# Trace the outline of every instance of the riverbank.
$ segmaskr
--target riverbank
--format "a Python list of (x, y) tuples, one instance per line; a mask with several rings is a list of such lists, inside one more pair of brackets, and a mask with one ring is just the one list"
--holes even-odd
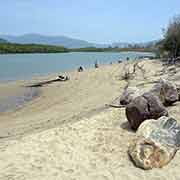
[[(179, 151), (170, 164), (162, 169), (155, 169), (151, 171), (144, 171), (134, 167), (127, 154), (128, 145), (135, 135), (129, 128), (125, 114), (124, 108), (120, 109), (115, 109), (104, 106), (120, 95), (126, 83), (122, 78), (124, 71), (128, 66), (131, 70), (135, 61), (130, 61), (119, 64), (105, 65), (101, 66), (97, 69), (89, 69), (80, 73), (76, 72), (69, 72), (64, 74), (70, 77), (70, 81), (60, 82), (56, 82), (40, 88), (41, 92), (40, 96), (27, 104), (21, 109), (14, 112), (9, 112), (0, 114), (0, 179), (6, 179), (11, 178), (15, 180), (24, 179), (32, 180), (36, 179), (40, 180), (53, 179), (64, 179), (62, 180), (77, 179), (89, 180), (96, 179), (129, 179), (179, 179), (180, 157)], [(171, 69), (164, 68), (159, 60), (154, 60), (150, 61), (140, 61), (140, 65), (145, 71), (138, 70), (134, 79), (130, 79), (130, 85), (139, 87), (141, 89), (147, 90), (161, 77), (168, 79), (180, 84), (179, 78), (180, 74), (179, 67), (175, 67), (176, 73)], [(174, 106), (170, 107), (168, 110), (171, 116), (179, 120), (179, 112), (180, 104), (179, 102)], [(29, 81), (24, 81), (16, 82), (16, 85), (27, 85), (40, 80), (50, 80), (57, 76), (53, 75)]]
[[(119, 74), (121, 70), (122, 66), (121, 64), (115, 64), (111, 65), (105, 65), (101, 66), (97, 69), (87, 69), (80, 73), (76, 71), (64, 73), (64, 74), (71, 78), (69, 81), (61, 82), (57, 82), (38, 88), (36, 88), (42, 92), (37, 98), (30, 102), (25, 104), (24, 107), (14, 112), (5, 112), (0, 114), (0, 118), (6, 123), (0, 123), (0, 129), (4, 129), (0, 133), (0, 137), (12, 137), (27, 134), (37, 130), (39, 131), (65, 123), (71, 120), (72, 121), (80, 119), (86, 114), (90, 114), (98, 109), (103, 109), (105, 103), (110, 101), (114, 98), (119, 95), (120, 90), (126, 83), (116, 80), (115, 74)], [(22, 87), (26, 86), (42, 81), (47, 81), (55, 78), (60, 74), (55, 74), (48, 76), (44, 77), (40, 77), (32, 80), (18, 81), (15, 83), (10, 83), (6, 86), (8, 91), (10, 87), (14, 86), (14, 90), (18, 91), (18, 87)]]

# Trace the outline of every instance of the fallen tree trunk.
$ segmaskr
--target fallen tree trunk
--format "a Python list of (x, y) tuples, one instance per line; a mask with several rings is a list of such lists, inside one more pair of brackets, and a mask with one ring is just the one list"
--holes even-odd
[(27, 87), (42, 87), (44, 85), (50, 84), (54, 82), (65, 81), (69, 80), (69, 77), (65, 76), (67, 77), (62, 76), (58, 76), (58, 78), (53, 80), (46, 81), (40, 82), (30, 85), (26, 86)]

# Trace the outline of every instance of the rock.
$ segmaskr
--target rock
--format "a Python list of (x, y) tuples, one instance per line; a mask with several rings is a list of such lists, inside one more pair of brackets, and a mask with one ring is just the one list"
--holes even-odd
[(180, 86), (178, 84), (177, 88), (178, 94), (178, 99), (180, 102)]
[(147, 119), (157, 119), (162, 116), (168, 116), (168, 112), (162, 103), (157, 96), (153, 95), (152, 93), (148, 92), (149, 93), (145, 93), (142, 95), (147, 101), (149, 114), (149, 118)]
[(168, 147), (165, 147), (155, 143), (154, 141), (140, 137), (140, 138), (134, 140), (132, 144), (130, 145), (128, 153), (131, 158), (131, 159), (137, 167), (141, 168), (146, 170), (154, 168), (161, 168), (169, 163), (174, 156), (176, 152), (176, 150), (172, 148)]
[(150, 91), (152, 93), (158, 96), (164, 105), (170, 105), (177, 101), (178, 101), (179, 97), (176, 85), (166, 80), (162, 79), (160, 79), (159, 83), (158, 83), (155, 85), (153, 87)]
[(139, 126), (145, 119), (150, 119), (148, 118), (149, 116), (147, 100), (144, 97), (140, 96), (136, 98), (131, 102), (131, 103), (126, 106), (126, 115), (129, 123), (132, 129), (136, 130)]
[(141, 95), (141, 93), (139, 89), (135, 87), (127, 87), (129, 86), (125, 87), (123, 92), (120, 98), (120, 104), (125, 105), (129, 104), (133, 99)]
[(151, 93), (145, 93), (142, 95), (137, 97), (130, 102), (126, 107), (126, 115), (132, 129), (136, 130), (143, 121), (149, 119), (157, 119), (162, 116), (167, 116), (168, 114), (167, 110), (165, 108), (161, 102), (158, 97)]
[(157, 120), (149, 120), (142, 123), (139, 127), (137, 133), (137, 135), (142, 136), (164, 145), (165, 146), (169, 146), (178, 149), (180, 148), (180, 126), (178, 125), (176, 120), (170, 117), (166, 117), (164, 116), (162, 117), (161, 117)]
[(165, 116), (161, 117), (157, 120), (152, 119), (147, 121), (144, 121), (139, 127), (137, 133), (138, 138), (133, 141), (129, 148), (129, 154), (136, 166), (145, 169), (160, 168), (164, 166), (170, 162), (173, 158), (175, 156), (176, 152), (180, 147), (180, 126), (178, 125), (176, 120), (170, 117), (166, 117)]

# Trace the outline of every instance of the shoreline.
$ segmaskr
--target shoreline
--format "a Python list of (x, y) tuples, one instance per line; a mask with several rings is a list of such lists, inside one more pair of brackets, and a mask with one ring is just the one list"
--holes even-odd
[[(0, 85), (1, 91), (3, 90), (3, 87), (5, 89), (3, 93), (1, 92), (0, 95), (0, 97), (4, 96), (2, 97), (4, 98), (0, 98), (0, 114), (5, 113), (14, 112), (23, 108), (23, 106), (34, 100), (40, 96), (41, 96), (41, 87), (29, 87), (34, 83), (42, 82), (44, 81), (48, 81), (56, 78), (60, 75), (64, 75), (66, 76), (70, 75), (70, 76), (77, 73), (83, 73), (81, 72), (76, 72), (78, 71), (74, 69), (72, 70), (63, 72), (55, 73), (51, 73), (44, 75), (40, 75), (34, 76), (28, 79), (9, 80), (7, 81), (0, 81)], [(113, 65), (111, 64), (99, 64), (100, 68), (103, 68), (109, 66)], [(94, 69), (95, 68), (90, 67), (89, 68), (85, 68), (84, 71), (90, 71)], [(114, 65), (119, 63), (113, 63)], [(8, 92), (6, 93), (5, 91), (7, 90)], [(56, 82), (59, 83), (63, 83), (61, 82)], [(7, 109), (6, 107), (7, 105)]]
[[(130, 66), (137, 61), (132, 60), (119, 63), (100, 65), (99, 68), (92, 68), (86, 69), (82, 72), (77, 72), (77, 70), (67, 72), (62, 74), (71, 78), (67, 81), (55, 82), (51, 84), (36, 88), (41, 90), (37, 97), (29, 101), (24, 103), (22, 108), (18, 108), (14, 111), (0, 113), (0, 139), (3, 140), (23, 136), (55, 127), (60, 126), (69, 122), (75, 122), (79, 120), (85, 116), (92, 113), (99, 109), (103, 109), (105, 105), (111, 102), (116, 98), (119, 97), (124, 87), (126, 86), (127, 82), (119, 79), (121, 74), (125, 69), (126, 65)], [(56, 78), (59, 74), (52, 74), (49, 76), (41, 76), (35, 79), (31, 79), (31, 81), (24, 80), (8, 83), (6, 90), (11, 89), (11, 85), (15, 85), (15, 91), (20, 87), (30, 85), (39, 81), (46, 81)], [(141, 60), (138, 62), (142, 63), (147, 64), (148, 74), (153, 72), (154, 64), (155, 63), (158, 69), (161, 63), (157, 60)], [(136, 81), (132, 81), (133, 85), (138, 82), (143, 85), (144, 81), (140, 75)]]
[[(4, 119), (0, 124), (0, 130), (5, 129), (0, 133), (0, 137), (14, 137), (32, 133), (32, 132), (55, 127), (64, 123), (73, 121), (76, 119), (80, 119), (90, 113), (96, 111), (96, 109), (103, 109), (107, 103), (109, 103), (120, 95), (127, 82), (119, 79), (121, 74), (124, 70), (124, 66), (127, 64), (131, 65), (137, 61), (152, 65), (155, 61), (157, 65), (160, 63), (156, 60), (130, 60), (120, 63), (106, 64), (102, 64), (97, 68), (90, 68), (86, 69), (82, 72), (78, 72), (75, 70), (69, 72), (59, 73), (55, 73), (45, 76), (39, 76), (30, 80), (21, 80), (4, 83), (5, 89), (4, 94), (0, 91), (0, 97), (3, 96), (10, 91), (14, 93), (18, 92), (20, 88), (21, 89), (22, 101), (20, 99), (21, 104), (18, 106), (15, 96), (15, 105), (13, 110), (2, 112), (0, 112), (0, 119)], [(35, 92), (31, 91), (30, 93), (30, 98), (23, 96), (27, 89), (26, 86), (42, 81), (47, 81), (51, 80), (62, 74), (71, 78), (67, 81), (56, 82), (40, 87), (35, 87)], [(40, 118), (45, 115), (44, 119)], [(0, 82), (0, 89), (2, 85)], [(25, 91), (22, 91), (23, 87)], [(18, 98), (21, 98), (18, 94)], [(15, 120), (10, 120), (15, 118)], [(22, 125), (24, 129), (20, 126)], [(32, 94), (35, 93), (35, 96)]]
[(17, 85), (14, 85), (15, 82), (12, 83), (14, 84), (10, 84), (6, 85), (1, 83), (0, 86), (1, 91), (0, 94), (0, 114), (5, 113), (15, 112), (16, 111), (22, 108), (23, 108), (23, 106), (32, 101), (38, 97), (40, 96), (40, 90), (36, 88), (28, 88)]
[[(69, 76), (71, 82), (71, 76), (74, 76), (74, 74), (79, 74), (79, 75), (83, 74), (83, 72), (77, 72), (77, 69), (71, 69), (73, 70), (56, 73), (51, 73), (44, 75), (39, 75), (26, 79), (11, 80), (5, 81), (0, 81), (0, 87), (2, 92), (3, 87), (5, 89), (4, 93), (0, 92), (0, 98), (2, 95), (4, 98), (3, 97), (4, 102), (3, 102), (1, 97), (0, 99), (0, 115), (5, 113), (14, 113), (19, 110), (23, 109), (24, 106), (28, 105), (28, 103), (33, 103), (33, 99), (34, 100), (42, 95), (42, 87), (30, 87), (32, 84), (44, 81), (47, 81), (52, 80), (56, 78), (60, 75)], [(112, 66), (123, 66), (123, 64), (128, 63), (132, 63), (136, 61), (143, 61), (142, 59), (140, 60), (136, 60), (132, 59), (128, 61), (124, 60), (121, 63), (115, 62), (111, 64), (99, 64), (100, 67), (97, 69), (109, 68)], [(96, 70), (96, 68), (90, 67), (84, 69), (84, 72), (86, 72)], [(7, 99), (7, 105), (2, 104), (6, 101), (5, 99)], [(5, 93), (6, 89), (9, 92)], [(59, 83), (64, 83), (62, 82), (56, 82)], [(6, 110), (6, 105), (7, 107), (7, 109)]]
[[(38, 97), (34, 98), (30, 101), (24, 103), (22, 108), (12, 111), (0, 113), (0, 120), (1, 118), (0, 127), (0, 137), (2, 141), (3, 137), (7, 137), (7, 139), (14, 137), (23, 136), (26, 134), (32, 133), (40, 130), (47, 129), (63, 124), (67, 122), (75, 121), (82, 118), (85, 115), (95, 111), (104, 107), (106, 103), (117, 97), (121, 86), (123, 87), (125, 83), (118, 82), (113, 83), (114, 79), (113, 72), (117, 73), (122, 66), (122, 64), (114, 64), (110, 65), (105, 64), (96, 69), (94, 68), (85, 69), (83, 72), (77, 72), (77, 70), (72, 71), (63, 73), (61, 74), (69, 76), (70, 80), (62, 82), (57, 82), (41, 87), (37, 88), (41, 91)], [(44, 81), (53, 79), (59, 75), (55, 73), (48, 76), (40, 76), (30, 80), (22, 80), (10, 82), (7, 84), (3, 84), (6, 86), (4, 96), (10, 90), (15, 92), (20, 87), (26, 86), (39, 81)], [(112, 89), (116, 92), (112, 94)], [(98, 85), (103, 82), (102, 86)], [(0, 88), (2, 85), (0, 82)], [(15, 88), (12, 90), (12, 86)], [(0, 92), (0, 96), (3, 94)], [(105, 91), (102, 93), (99, 92)]]

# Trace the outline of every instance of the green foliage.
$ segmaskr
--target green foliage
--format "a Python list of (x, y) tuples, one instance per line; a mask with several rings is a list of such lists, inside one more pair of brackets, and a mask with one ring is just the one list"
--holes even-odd
[(161, 54), (165, 55), (171, 58), (175, 58), (179, 56), (180, 56), (180, 15), (176, 16), (170, 21), (170, 22), (167, 29), (164, 34), (164, 39), (160, 42), (159, 43), (159, 47)]
[(155, 50), (151, 48), (134, 47), (122, 48), (115, 47), (101, 48), (92, 47), (88, 47), (86, 48), (80, 48), (74, 49), (70, 49), (70, 51), (75, 52), (119, 52), (130, 51), (145, 52), (152, 52)]
[(0, 54), (17, 53), (58, 53), (69, 52), (68, 49), (65, 48), (61, 46), (52, 46), (48, 45), (32, 44), (22, 44), (6, 43), (0, 43)]
[(70, 49), (70, 51), (75, 52), (103, 52), (104, 50), (104, 48), (88, 47), (84, 47), (86, 48), (80, 48)]

